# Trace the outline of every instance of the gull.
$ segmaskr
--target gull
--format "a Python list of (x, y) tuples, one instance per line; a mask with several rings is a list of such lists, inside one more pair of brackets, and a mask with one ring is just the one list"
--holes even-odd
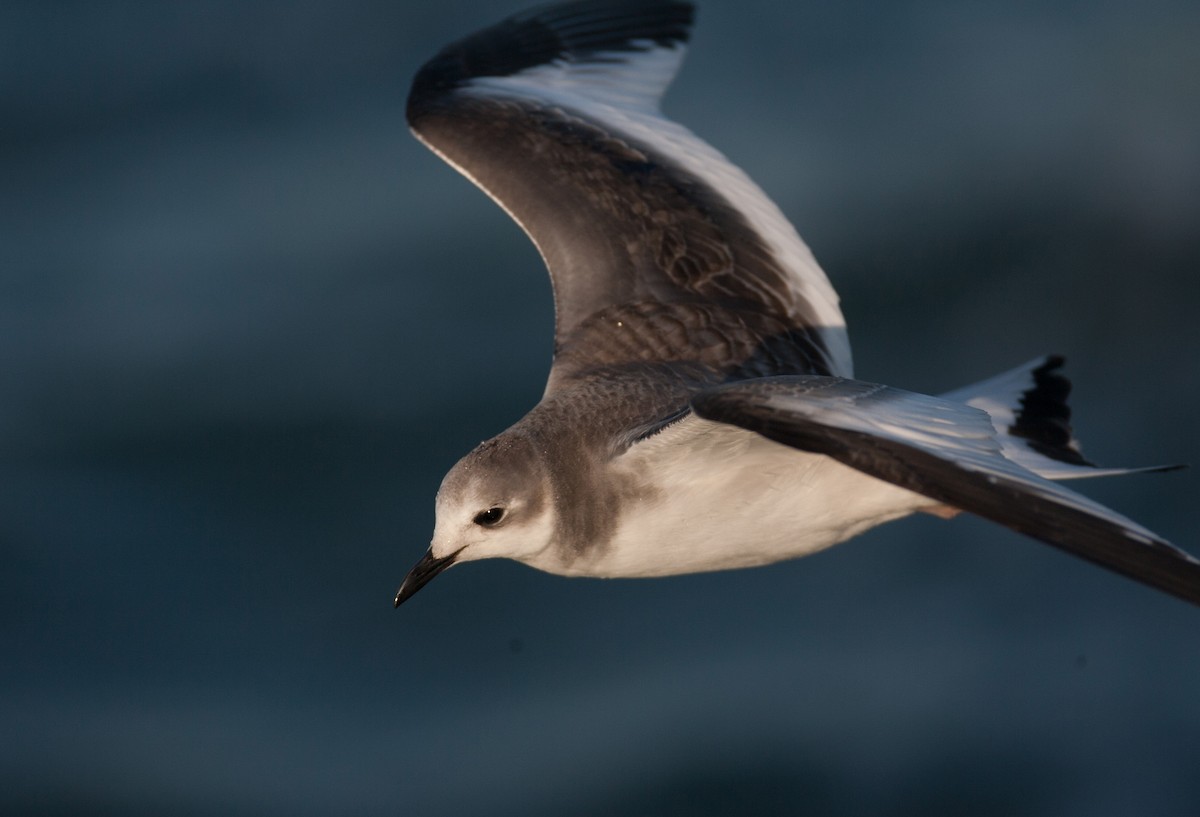
[(520, 13), (446, 47), (418, 71), (407, 102), (407, 122), (424, 145), (486, 192), (532, 239), (551, 275), (556, 316), (553, 360), (543, 398), (518, 423), (472, 450), (449, 471), (438, 490), (433, 540), (394, 596), (397, 607), (451, 565), (499, 556), (563, 576), (646, 577), (757, 566), (812, 554), (886, 522), (922, 511), (945, 517), (968, 511), (1191, 602), (1200, 605), (1200, 562), (1135, 522), (1061, 485), (1057, 481), (1158, 469), (1101, 469), (1085, 460), (1071, 431), (1062, 357), (1046, 356), (972, 386), (935, 397), (854, 379), (846, 324), (829, 280), (793, 227), (759, 187), (715, 149), (659, 112), (660, 99), (681, 64), (695, 12), (690, 2), (600, 2), (583, 0)]

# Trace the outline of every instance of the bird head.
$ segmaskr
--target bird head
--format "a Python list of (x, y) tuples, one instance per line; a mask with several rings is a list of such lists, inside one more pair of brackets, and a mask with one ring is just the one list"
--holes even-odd
[(483, 443), (459, 461), (446, 475), (437, 496), (435, 532), (428, 551), (409, 573), (396, 594), (395, 605), (399, 606), (442, 571), (461, 562), (490, 558), (506, 558), (527, 561), (550, 546), (555, 526), (549, 481), (536, 447), (529, 438), (510, 431)]

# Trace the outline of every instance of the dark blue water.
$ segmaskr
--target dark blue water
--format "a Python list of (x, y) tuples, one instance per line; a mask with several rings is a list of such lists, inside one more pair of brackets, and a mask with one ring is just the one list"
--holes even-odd
[[(456, 457), (516, 419), (539, 397), (550, 354), (551, 303), (537, 255), (498, 209), (407, 136), (401, 109), (409, 77), (439, 45), (516, 8), (458, 0), (436, 4), (5, 4), (0, 11), (0, 812), (16, 814), (754, 814), (1197, 815), (1200, 805), (1200, 611), (978, 520), (906, 519), (817, 557), (766, 569), (652, 581), (564, 580), (498, 561), (456, 568), (396, 612), (390, 595), (429, 541), (434, 490)], [(1200, 120), (1195, 3), (1091, 4), (705, 4), (689, 62), (666, 107), (748, 169), (796, 222), (843, 295), (861, 377), (936, 393), (1050, 351), (1066, 353), (1076, 385), (1077, 428), (1091, 457), (1106, 463), (1200, 462), (1194, 407), (1200, 398)], [(1086, 490), (1195, 552), (1196, 474), (1187, 471), (1089, 484)]]

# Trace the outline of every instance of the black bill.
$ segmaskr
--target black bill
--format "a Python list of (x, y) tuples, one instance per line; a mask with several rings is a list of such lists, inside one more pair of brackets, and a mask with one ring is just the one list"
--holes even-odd
[(440, 573), (455, 563), (459, 552), (453, 553), (445, 557), (439, 558), (435, 557), (430, 549), (410, 571), (398, 590), (394, 600), (394, 606), (398, 607)]

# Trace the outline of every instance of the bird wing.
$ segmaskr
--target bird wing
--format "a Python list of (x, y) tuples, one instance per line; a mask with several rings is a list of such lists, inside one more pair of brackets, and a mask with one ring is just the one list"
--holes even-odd
[[(551, 273), (556, 305), (556, 352), (586, 336), (586, 347), (604, 342), (594, 330), (606, 310), (636, 304), (716, 304), (778, 318), (817, 351), (811, 371), (850, 375), (850, 349), (836, 293), (809, 250), (779, 210), (749, 178), (713, 148), (659, 112), (659, 100), (681, 63), (693, 18), (692, 4), (673, 0), (598, 2), (583, 0), (519, 14), (447, 47), (419, 70), (406, 107), (410, 126), (421, 141), (490, 195), (531, 237)], [(678, 350), (642, 349), (632, 360), (680, 359)], [(678, 342), (692, 343), (684, 332)]]
[(693, 399), (693, 409), (701, 417), (746, 428), (794, 448), (824, 454), (865, 473), (1006, 526), (1196, 604), (1200, 604), (1200, 562), (1133, 521), (1077, 493), (1041, 477), (1006, 458), (987, 413), (959, 403), (874, 384), (834, 377), (789, 376), (744, 380), (706, 390)]

